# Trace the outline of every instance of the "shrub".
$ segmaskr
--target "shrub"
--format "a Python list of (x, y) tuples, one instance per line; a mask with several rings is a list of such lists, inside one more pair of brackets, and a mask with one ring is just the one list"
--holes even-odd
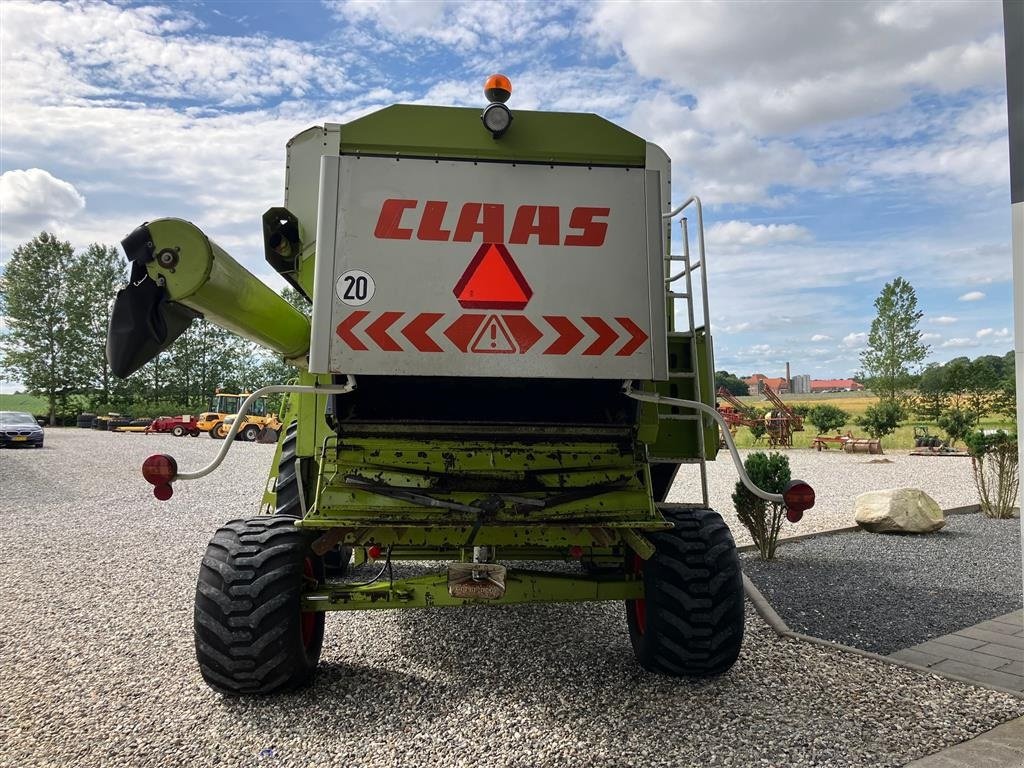
[(950, 441), (950, 447), (954, 447), (958, 441), (965, 440), (968, 434), (974, 430), (980, 419), (980, 414), (971, 409), (952, 407), (941, 412), (936, 421), (937, 425), (945, 431)]
[(878, 439), (895, 431), (906, 414), (903, 406), (897, 400), (887, 399), (881, 401), (876, 405), (867, 407), (863, 416), (857, 418), (855, 423), (865, 428), (871, 437)]
[(842, 409), (833, 405), (821, 404), (812, 408), (807, 416), (807, 420), (816, 428), (819, 434), (823, 434), (838, 430), (849, 421), (850, 414)]
[(989, 518), (1003, 519), (1012, 517), (1015, 506), (1018, 500), (1019, 478), (1017, 435), (1000, 430), (991, 434), (978, 431), (968, 433), (964, 438), (971, 456), (974, 483), (978, 492), (982, 513)]
[[(769, 502), (754, 495), (739, 481), (732, 497), (738, 517), (750, 533), (762, 559), (769, 560), (774, 558), (785, 508), (783, 504)], [(781, 493), (792, 478), (787, 456), (778, 453), (766, 454), (762, 452), (750, 453), (743, 464), (753, 483), (768, 492)]]

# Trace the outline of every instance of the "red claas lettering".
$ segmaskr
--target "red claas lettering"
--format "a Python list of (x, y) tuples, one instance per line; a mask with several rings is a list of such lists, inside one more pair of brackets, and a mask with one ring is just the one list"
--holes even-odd
[(377, 239), (410, 240), (414, 238), (423, 241), (485, 242), (550, 246), (576, 246), (599, 247), (606, 241), (610, 208), (579, 206), (569, 212), (567, 225), (563, 225), (563, 213), (559, 206), (519, 205), (511, 217), (511, 229), (507, 230), (506, 207), (501, 203), (468, 202), (462, 205), (457, 215), (449, 215), (447, 201), (428, 200), (422, 203), (418, 200), (390, 198), (383, 201), (374, 233)]

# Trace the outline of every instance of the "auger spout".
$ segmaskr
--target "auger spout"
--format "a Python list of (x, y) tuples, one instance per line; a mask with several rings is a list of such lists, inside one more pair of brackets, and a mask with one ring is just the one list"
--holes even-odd
[(122, 245), (132, 266), (130, 284), (118, 292), (111, 318), (107, 344), (107, 356), (115, 375), (128, 376), (165, 349), (199, 316), (219, 326), (264, 346), (303, 368), (310, 343), (310, 325), (308, 319), (240, 264), (192, 223), (177, 218), (164, 218), (142, 225), (124, 239)]

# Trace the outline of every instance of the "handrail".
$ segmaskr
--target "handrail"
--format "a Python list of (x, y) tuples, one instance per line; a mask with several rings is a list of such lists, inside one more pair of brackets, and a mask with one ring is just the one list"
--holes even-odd
[(713, 418), (722, 428), (722, 434), (729, 449), (741, 481), (756, 496), (770, 502), (784, 505), (785, 501), (782, 494), (772, 493), (763, 490), (754, 484), (746, 472), (732, 436), (724, 419), (718, 411), (703, 403), (696, 401), (670, 397), (634, 390), (631, 382), (626, 382), (622, 392), (632, 399), (656, 404), (690, 408), (696, 409)]

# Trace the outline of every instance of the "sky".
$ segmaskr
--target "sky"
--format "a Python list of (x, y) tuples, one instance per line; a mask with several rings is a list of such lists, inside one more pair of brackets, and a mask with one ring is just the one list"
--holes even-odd
[(664, 148), (672, 159), (675, 203), (695, 193), (705, 202), (711, 318), (717, 369), (780, 376), (789, 360), (793, 374), (842, 378), (855, 373), (883, 284), (901, 275), (916, 288), (930, 363), (1013, 349), (1007, 122), (1001, 6), (999, 2), (590, 2), (291, 2), (57, 3), (8, 0), (0, 5), (0, 260), (45, 228), (81, 249), (93, 242), (113, 244), (144, 221), (170, 215), (190, 220), (275, 289), (284, 285), (263, 261), (260, 216), (283, 199), (285, 144), (290, 137), (315, 124), (349, 121), (395, 102), (483, 107), (482, 83), (490, 73), (503, 72), (514, 84), (510, 108), (598, 113)]

